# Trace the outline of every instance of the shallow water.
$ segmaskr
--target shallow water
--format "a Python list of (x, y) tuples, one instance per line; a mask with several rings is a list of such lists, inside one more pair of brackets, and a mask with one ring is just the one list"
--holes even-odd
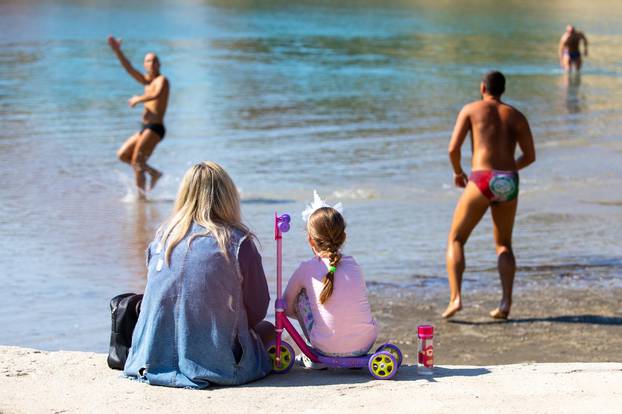
[[(515, 230), (515, 248), (520, 269), (517, 284), (540, 284), (570, 274), (576, 284), (595, 289), (618, 285), (622, 266), (622, 146), (619, 132), (622, 128), (622, 5), (616, 1), (546, 3), (533, 1), (485, 2), (414, 1), (410, 2), (298, 2), (296, 7), (283, 2), (160, 1), (128, 6), (123, 2), (64, 1), (51, 3), (0, 1), (0, 261), (1, 343), (56, 349), (106, 350), (108, 338), (108, 300), (117, 293), (141, 290), (145, 283), (144, 248), (171, 209), (181, 175), (193, 163), (206, 159), (218, 161), (229, 171), (241, 190), (245, 219), (262, 241), (265, 268), (273, 289), (274, 247), (271, 235), (274, 210), (291, 212), (296, 222), (285, 240), (285, 273), (309, 255), (299, 214), (315, 188), (331, 202), (343, 201), (349, 226), (347, 251), (361, 261), (369, 282), (397, 284), (420, 290), (445, 288), (444, 254), (445, 240), (459, 191), (452, 187), (446, 148), (456, 114), (464, 103), (478, 98), (478, 77), (493, 67), (507, 73), (507, 100), (528, 115), (535, 137), (539, 161), (521, 175), (521, 199)], [(135, 201), (129, 169), (114, 158), (117, 147), (138, 128), (139, 110), (127, 108), (126, 99), (142, 90), (121, 69), (104, 40), (109, 33), (122, 37), (127, 55), (138, 67), (145, 52), (155, 50), (172, 85), (166, 137), (155, 152), (151, 162), (166, 173), (146, 204)], [(489, 215), (468, 242), (466, 284), (498, 289)], [(565, 77), (556, 63), (557, 40), (569, 21), (587, 32), (591, 50), (581, 77)]]

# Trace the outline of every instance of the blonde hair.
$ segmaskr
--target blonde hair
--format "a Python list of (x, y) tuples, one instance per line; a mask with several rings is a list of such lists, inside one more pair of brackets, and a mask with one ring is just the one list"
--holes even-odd
[(327, 253), (330, 267), (323, 279), (324, 286), (319, 297), (321, 304), (324, 304), (333, 293), (334, 285), (334, 278), (335, 270), (342, 257), (340, 249), (346, 238), (346, 224), (344, 218), (338, 211), (331, 207), (323, 207), (316, 210), (309, 218), (307, 225), (307, 229), (309, 236), (313, 242), (318, 253)]
[(166, 246), (165, 253), (165, 261), (169, 266), (172, 251), (187, 234), (193, 222), (205, 228), (206, 232), (193, 235), (188, 241), (188, 246), (197, 237), (210, 235), (215, 238), (224, 256), (229, 260), (227, 248), (231, 237), (231, 229), (237, 229), (252, 237), (252, 232), (241, 222), (240, 204), (238, 192), (231, 178), (221, 166), (213, 162), (205, 161), (195, 165), (186, 172), (181, 183), (171, 218), (163, 224), (159, 231), (162, 235), (161, 243)]

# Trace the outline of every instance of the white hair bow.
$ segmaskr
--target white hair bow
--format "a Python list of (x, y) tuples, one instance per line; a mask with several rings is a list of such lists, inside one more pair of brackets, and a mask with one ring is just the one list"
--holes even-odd
[[(314, 189), (314, 199), (312, 203), (307, 205), (306, 209), (302, 213), (302, 217), (303, 221), (307, 222), (309, 218), (314, 212), (320, 208), (327, 207), (332, 207), (324, 201), (320, 197), (317, 191)], [(343, 206), (341, 202), (331, 206), (336, 210), (340, 213), (343, 213)]]

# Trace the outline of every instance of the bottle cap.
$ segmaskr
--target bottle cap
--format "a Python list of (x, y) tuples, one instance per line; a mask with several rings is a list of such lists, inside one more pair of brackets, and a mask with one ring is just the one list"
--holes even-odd
[(421, 325), (417, 327), (418, 331), (418, 335), (421, 337), (429, 337), (433, 336), (434, 331), (434, 327), (431, 325)]

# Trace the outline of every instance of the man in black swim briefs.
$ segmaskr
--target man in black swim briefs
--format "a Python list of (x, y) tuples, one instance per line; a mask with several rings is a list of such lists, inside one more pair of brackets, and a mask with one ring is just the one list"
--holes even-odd
[(565, 32), (562, 36), (559, 43), (558, 54), (561, 66), (567, 71), (570, 71), (573, 65), (578, 72), (582, 65), (582, 58), (580, 50), (580, 43), (583, 42), (584, 46), (584, 55), (588, 57), (588, 42), (586, 37), (583, 32), (577, 31), (572, 25), (568, 25)]
[(145, 105), (142, 115), (142, 129), (126, 140), (117, 153), (120, 160), (131, 165), (135, 172), (135, 177), (140, 199), (144, 199), (146, 194), (145, 181), (145, 173), (149, 174), (151, 179), (149, 189), (153, 189), (162, 173), (146, 163), (148, 159), (159, 142), (164, 138), (165, 132), (163, 121), (167, 106), (169, 94), (169, 82), (160, 72), (160, 63), (158, 57), (153, 53), (146, 53), (144, 60), (144, 75), (135, 69), (121, 51), (121, 40), (110, 36), (108, 42), (121, 64), (131, 77), (144, 86), (144, 95), (136, 95), (128, 100), (129, 107), (133, 107), (141, 102)]
[[(501, 96), (505, 89), (505, 77), (499, 72), (488, 72), (481, 81), (480, 88), (482, 99), (466, 105), (459, 113), (449, 146), (449, 154), (454, 173), (454, 185), (465, 189), (455, 209), (447, 247), (446, 264), (450, 289), (450, 301), (442, 316), (447, 319), (462, 309), (461, 284), (465, 267), (464, 246), (472, 231), (490, 207), (491, 211), (499, 274), (503, 293), (499, 306), (489, 313), (492, 318), (504, 319), (508, 317), (512, 303), (512, 291), (516, 266), (512, 246), (512, 231), (517, 207), (519, 187), (518, 171), (535, 161), (535, 148), (527, 119), (521, 112), (501, 101)], [(470, 132), (473, 151), (471, 174), (468, 178), (461, 165), (461, 147), (466, 137)], [(516, 145), (522, 150), (522, 155), (515, 159)]]

